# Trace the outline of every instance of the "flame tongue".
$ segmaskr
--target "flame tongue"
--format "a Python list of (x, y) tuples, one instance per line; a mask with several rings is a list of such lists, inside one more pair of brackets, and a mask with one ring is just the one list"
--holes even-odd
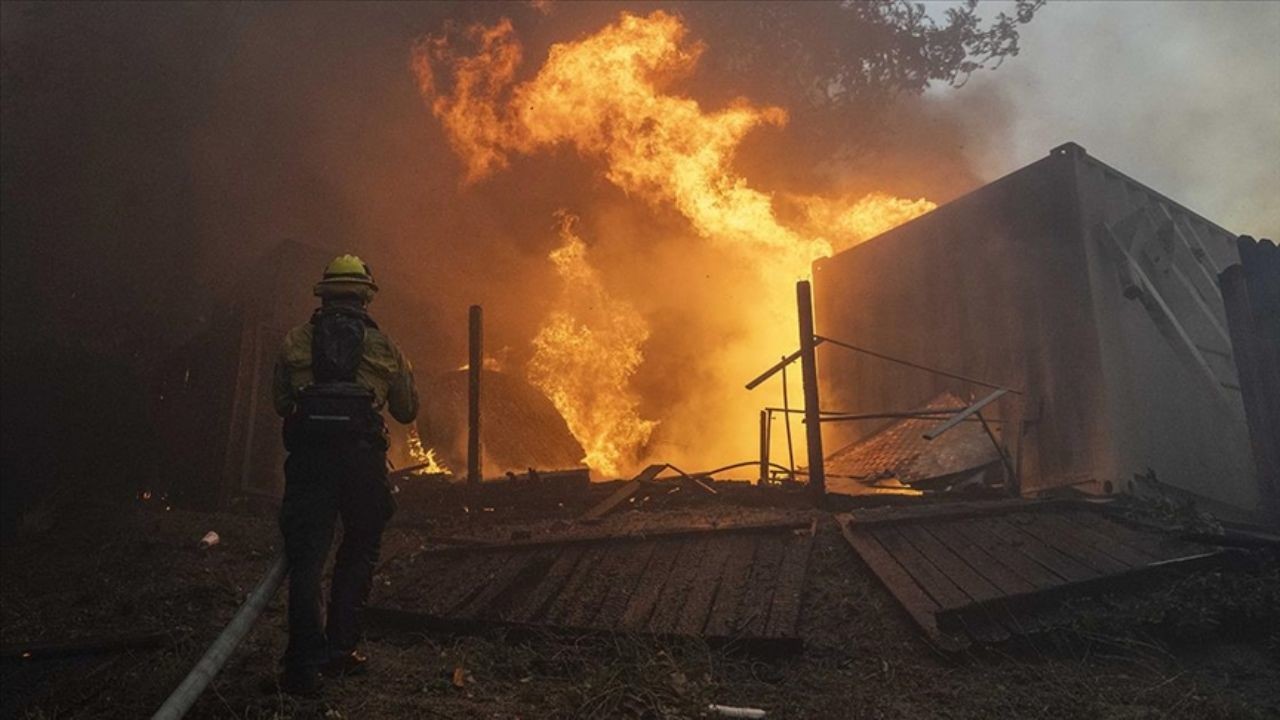
[[(553, 45), (546, 63), (531, 81), (511, 87), (522, 52), (509, 20), (490, 28), (472, 28), (469, 36), (480, 46), (477, 55), (460, 59), (445, 38), (432, 38), (419, 44), (413, 65), (423, 91), (467, 167), (468, 182), (507, 166), (509, 154), (532, 152), (566, 142), (585, 155), (602, 157), (607, 163), (606, 178), (619, 187), (655, 203), (668, 203), (681, 212), (702, 237), (752, 253), (766, 252), (781, 277), (807, 276), (810, 262), (831, 252), (823, 238), (803, 238), (777, 222), (769, 196), (750, 187), (729, 165), (745, 134), (763, 124), (784, 125), (787, 113), (776, 107), (755, 108), (743, 100), (724, 110), (706, 113), (695, 100), (662, 92), (671, 81), (692, 71), (703, 48), (684, 44), (685, 28), (677, 17), (658, 10), (644, 18), (624, 12), (618, 21), (582, 41)], [(447, 67), (454, 80), (452, 95), (437, 94), (432, 67)], [(502, 102), (509, 89), (510, 102)]]
[(425, 448), (418, 432), (416, 425), (409, 424), (407, 434), (407, 444), (410, 456), (415, 464), (423, 466), (416, 474), (446, 474), (451, 471), (437, 458), (435, 448)]
[[(467, 183), (507, 167), (512, 154), (531, 154), (564, 144), (605, 163), (604, 177), (629, 194), (680, 212), (698, 237), (747, 261), (758, 277), (750, 300), (717, 309), (737, 322), (717, 356), (720, 396), (698, 407), (736, 420), (718, 424), (733, 439), (715, 444), (699, 437), (699, 446), (714, 451), (752, 452), (754, 409), (773, 398), (743, 396), (739, 383), (795, 346), (791, 282), (809, 275), (812, 261), (831, 254), (833, 243), (845, 248), (933, 208), (933, 203), (874, 194), (853, 201), (789, 196), (802, 210), (801, 230), (781, 223), (770, 198), (733, 170), (732, 160), (745, 135), (761, 125), (784, 126), (788, 115), (778, 107), (754, 107), (743, 99), (722, 110), (706, 112), (695, 100), (667, 92), (674, 80), (692, 73), (704, 46), (686, 41), (686, 29), (676, 16), (657, 10), (645, 17), (622, 12), (618, 20), (584, 39), (552, 46), (545, 63), (529, 82), (514, 83), (522, 52), (510, 21), (468, 30), (476, 54), (460, 57), (448, 37), (426, 38), (416, 46), (412, 63), (423, 94), (466, 168)], [(607, 295), (570, 223), (562, 232), (566, 244), (550, 256), (566, 285), (566, 295), (536, 336), (529, 378), (552, 399), (587, 452), (588, 465), (609, 475), (625, 468), (648, 440), (655, 423), (639, 419), (629, 381), (642, 360), (639, 349), (650, 329), (632, 306)], [(674, 416), (665, 421), (677, 432), (706, 425), (691, 417), (682, 429)], [(435, 73), (452, 78), (451, 91), (441, 92)]]
[(610, 296), (595, 269), (587, 261), (587, 247), (574, 231), (575, 217), (561, 214), (561, 246), (549, 255), (564, 283), (559, 300), (533, 340), (534, 352), (528, 367), (529, 381), (549, 397), (586, 451), (585, 464), (602, 475), (613, 477), (634, 465), (657, 423), (639, 418), (639, 400), (628, 385), (643, 358), (640, 347), (649, 335), (648, 325), (633, 306)]

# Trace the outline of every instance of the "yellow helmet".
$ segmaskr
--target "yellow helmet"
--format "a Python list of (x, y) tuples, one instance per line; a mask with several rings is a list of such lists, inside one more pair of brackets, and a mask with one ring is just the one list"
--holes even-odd
[(348, 254), (334, 258), (326, 267), (322, 279), (314, 288), (314, 294), (318, 296), (356, 295), (368, 301), (378, 289), (368, 265), (357, 256)]

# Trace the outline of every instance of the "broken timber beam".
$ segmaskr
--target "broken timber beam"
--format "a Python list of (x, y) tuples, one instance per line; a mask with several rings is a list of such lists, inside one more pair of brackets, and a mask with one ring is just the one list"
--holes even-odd
[(716, 533), (779, 532), (789, 530), (808, 529), (813, 521), (806, 519), (757, 523), (747, 523), (719, 526), (667, 528), (644, 532), (635, 532), (574, 536), (561, 536), (522, 541), (463, 547), (449, 547), (427, 552), (422, 555), (439, 556), (452, 554), (497, 552), (553, 546), (601, 543), (627, 542), (684, 537)]
[[(562, 636), (606, 638), (620, 634), (617, 630), (549, 625), (489, 619), (444, 617), (424, 612), (377, 606), (366, 606), (361, 612), (363, 622), (388, 629), (415, 632), (433, 632), (450, 635), (476, 635), (499, 629), (504, 630), (504, 636), (509, 642), (543, 638), (549, 633)], [(701, 637), (709, 646), (737, 648), (751, 654), (765, 656), (780, 656), (796, 654), (804, 648), (800, 637), (742, 637), (734, 635), (709, 635)], [(673, 641), (688, 638), (674, 633), (640, 633), (660, 640)]]
[(886, 526), (906, 523), (933, 522), (979, 517), (988, 517), (1023, 512), (1032, 512), (1069, 509), (1085, 509), (1100, 510), (1097, 504), (1073, 499), (1029, 500), (1013, 499), (972, 502), (938, 503), (914, 507), (895, 507), (891, 513), (882, 513), (880, 517), (848, 512), (849, 522), (856, 528)]
[(1052, 587), (980, 601), (956, 608), (943, 608), (936, 612), (937, 625), (944, 631), (957, 631), (977, 618), (1015, 616), (1051, 606), (1069, 598), (1093, 595), (1109, 591), (1130, 591), (1169, 572), (1187, 572), (1221, 564), (1236, 554), (1229, 550), (1215, 550), (1176, 558), (1154, 561), (1144, 566), (1089, 579), (1066, 583)]

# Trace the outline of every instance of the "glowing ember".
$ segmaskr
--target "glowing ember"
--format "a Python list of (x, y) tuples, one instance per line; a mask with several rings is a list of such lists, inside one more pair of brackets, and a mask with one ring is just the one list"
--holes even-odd
[(657, 423), (640, 418), (637, 408), (640, 400), (629, 387), (631, 378), (642, 361), (641, 345), (649, 336), (648, 325), (633, 306), (610, 296), (595, 270), (587, 260), (587, 245), (575, 234), (575, 217), (562, 213), (560, 234), (564, 245), (549, 254), (564, 285), (555, 307), (533, 340), (534, 352), (528, 367), (528, 380), (551, 400), (586, 453), (584, 461), (592, 470), (611, 478), (633, 466)]
[[(413, 65), (420, 89), (466, 167), (466, 182), (474, 182), (508, 166), (510, 157), (565, 146), (604, 163), (604, 177), (630, 195), (679, 212), (698, 236), (753, 268), (758, 278), (748, 299), (726, 300), (721, 313), (741, 319), (732, 337), (722, 338), (717, 356), (715, 399), (670, 420), (673, 432), (704, 428), (707, 409), (726, 420), (715, 425), (724, 438), (699, 437), (699, 462), (708, 461), (707, 453), (734, 453), (733, 461), (754, 455), (754, 410), (778, 399), (741, 393), (741, 383), (796, 346), (792, 282), (808, 276), (813, 261), (866, 239), (935, 207), (930, 201), (901, 199), (878, 193), (855, 198), (786, 197), (802, 210), (801, 228), (784, 225), (774, 210), (774, 197), (754, 188), (731, 164), (742, 139), (757, 126), (784, 126), (788, 116), (782, 108), (753, 106), (743, 98), (716, 112), (704, 110), (695, 100), (669, 92), (672, 84), (693, 72), (704, 46), (686, 41), (686, 30), (679, 17), (657, 10), (645, 17), (624, 13), (613, 23), (581, 40), (553, 45), (543, 66), (528, 82), (514, 83), (523, 52), (510, 20), (466, 31), (476, 53), (459, 56), (448, 36), (426, 37), (414, 48)], [(588, 453), (588, 465), (607, 474), (631, 468), (655, 425), (636, 416), (637, 400), (626, 386), (642, 359), (638, 348), (649, 332), (644, 320), (629, 304), (609, 297), (585, 257), (585, 246), (567, 228), (566, 245), (551, 256), (566, 284), (566, 299), (537, 335), (530, 378), (549, 394)], [(447, 90), (439, 86), (436, 72), (451, 82)], [(587, 308), (598, 320), (583, 320)]]
[(451, 471), (437, 458), (435, 448), (424, 448), (416, 426), (409, 424), (407, 434), (407, 445), (410, 456), (415, 464), (423, 466), (415, 474), (447, 474)]

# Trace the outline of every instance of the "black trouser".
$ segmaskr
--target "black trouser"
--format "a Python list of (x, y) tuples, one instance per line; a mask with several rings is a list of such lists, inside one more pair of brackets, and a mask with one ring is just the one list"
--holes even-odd
[[(379, 552), (382, 532), (395, 507), (387, 480), (385, 449), (381, 444), (361, 441), (337, 446), (296, 448), (285, 462), (286, 487), (280, 519), (289, 566), (288, 620), (289, 641), (285, 656), (285, 666), (295, 669), (320, 666), (332, 656), (353, 651), (361, 636), (356, 614), (368, 597)], [(342, 521), (343, 533), (334, 568), (327, 622), (323, 618), (322, 576), (338, 516)]]

